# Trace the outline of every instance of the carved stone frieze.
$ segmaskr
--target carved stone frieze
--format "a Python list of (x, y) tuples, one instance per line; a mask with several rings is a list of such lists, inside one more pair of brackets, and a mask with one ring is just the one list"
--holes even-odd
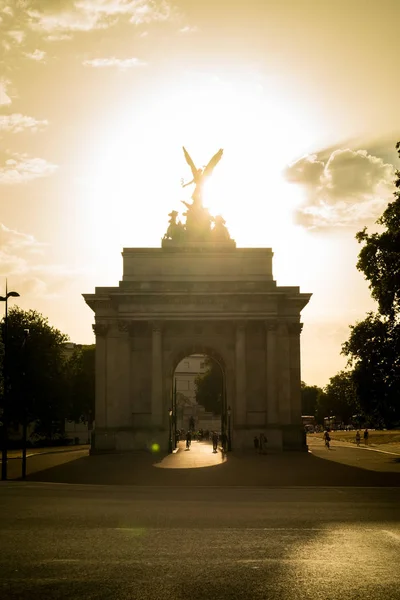
[(106, 299), (99, 299), (94, 302), (94, 308), (95, 312), (102, 310), (108, 310), (113, 308), (112, 302), (110, 300)]
[(265, 294), (253, 294), (249, 293), (244, 295), (230, 295), (225, 297), (220, 294), (196, 295), (198, 294), (173, 294), (169, 295), (161, 294), (145, 295), (147, 294), (136, 294), (119, 299), (119, 302), (124, 304), (159, 305), (207, 305), (216, 306), (220, 308), (239, 307), (249, 303), (253, 305), (258, 304), (264, 307), (272, 307), (276, 304)]

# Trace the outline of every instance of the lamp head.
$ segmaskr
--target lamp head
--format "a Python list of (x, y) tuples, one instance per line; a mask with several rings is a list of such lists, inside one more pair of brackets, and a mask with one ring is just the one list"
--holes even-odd
[(17, 292), (13, 291), (7, 293), (7, 298), (10, 297), (18, 297), (21, 295)]

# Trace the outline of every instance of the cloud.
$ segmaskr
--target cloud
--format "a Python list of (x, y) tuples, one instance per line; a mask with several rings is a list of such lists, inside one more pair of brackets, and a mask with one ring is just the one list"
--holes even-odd
[(14, 15), (12, 8), (8, 5), (3, 7), (2, 10), (3, 13), (6, 14), (11, 17)]
[(42, 253), (45, 244), (38, 242), (32, 235), (23, 233), (7, 228), (4, 224), (0, 223), (0, 248), (2, 252), (8, 252), (10, 253), (22, 251), (29, 254), (35, 254)]
[(3, 105), (8, 105), (12, 103), (11, 99), (8, 95), (7, 92), (9, 83), (10, 82), (4, 79), (0, 79), (0, 106)]
[(30, 59), (33, 60), (38, 61), (42, 61), (44, 60), (46, 56), (46, 52), (42, 50), (36, 49), (35, 50), (33, 53), (26, 53), (25, 56)]
[(82, 32), (107, 28), (117, 23), (120, 18), (128, 19), (132, 24), (140, 24), (155, 21), (167, 20), (172, 15), (172, 9), (166, 0), (75, 0), (59, 11), (49, 11), (27, 10), (31, 28), (48, 33), (59, 32)]
[(23, 41), (25, 37), (25, 33), (23, 31), (19, 30), (12, 30), (7, 32), (8, 36), (12, 38), (17, 44), (21, 44)]
[(25, 154), (14, 154), (12, 159), (7, 159), (2, 167), (0, 164), (0, 184), (17, 184), (24, 183), (31, 180), (52, 175), (57, 170), (58, 166), (47, 161), (41, 158), (33, 158), (29, 157)]
[(63, 41), (67, 40), (71, 40), (73, 37), (71, 34), (61, 33), (57, 34), (51, 34), (45, 37), (45, 40), (49, 42)]
[(45, 128), (48, 124), (48, 120), (38, 120), (32, 117), (27, 116), (17, 113), (9, 115), (0, 115), (0, 131), (5, 131), (9, 132), (16, 133), (26, 130), (29, 130), (36, 133), (39, 129)]
[(49, 299), (57, 297), (59, 293), (71, 280), (77, 276), (77, 272), (63, 265), (49, 264), (43, 264), (43, 259), (48, 245), (37, 240), (34, 236), (11, 229), (0, 223), (0, 271), (2, 275), (8, 277), (10, 285), (22, 296), (30, 296)]
[(82, 65), (98, 68), (112, 67), (116, 67), (121, 70), (125, 70), (131, 68), (145, 66), (146, 62), (134, 57), (125, 59), (120, 59), (113, 57), (109, 58), (99, 58), (88, 60), (83, 61)]
[(178, 31), (183, 34), (188, 34), (193, 33), (198, 31), (198, 27), (196, 26), (184, 26)]
[(296, 219), (299, 224), (309, 228), (322, 228), (336, 226), (357, 226), (375, 221), (386, 204), (393, 189), (394, 166), (386, 163), (380, 158), (370, 154), (365, 150), (353, 150), (348, 149), (336, 149), (323, 159), (314, 154), (303, 157), (287, 167), (284, 174), (288, 181), (302, 186), (304, 191), (304, 204), (297, 209)]

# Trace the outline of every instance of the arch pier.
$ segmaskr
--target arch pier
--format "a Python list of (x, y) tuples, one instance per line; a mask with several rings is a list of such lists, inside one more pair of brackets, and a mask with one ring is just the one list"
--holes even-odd
[(166, 243), (159, 248), (127, 248), (123, 250), (123, 277), (117, 287), (97, 287), (94, 294), (84, 294), (85, 301), (95, 313), (96, 357), (96, 394), (94, 452), (146, 449), (157, 443), (163, 451), (168, 449), (169, 410), (172, 405), (173, 374), (177, 364), (184, 356), (200, 352), (216, 358), (222, 368), (224, 376), (224, 407), (231, 406), (232, 449), (252, 448), (254, 436), (264, 432), (268, 439), (268, 446), (277, 450), (305, 448), (301, 416), (300, 389), (300, 313), (312, 295), (300, 292), (299, 287), (277, 286), (272, 273), (272, 250), (268, 248), (238, 248), (230, 241)]

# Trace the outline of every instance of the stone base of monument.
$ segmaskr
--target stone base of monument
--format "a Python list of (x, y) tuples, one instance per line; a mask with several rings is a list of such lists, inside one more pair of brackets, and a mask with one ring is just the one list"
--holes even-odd
[(261, 432), (267, 437), (266, 449), (271, 451), (280, 452), (288, 450), (299, 451), (307, 451), (307, 449), (303, 427), (292, 425), (285, 426), (272, 424), (262, 427), (244, 428), (236, 429), (232, 434), (232, 446), (233, 450), (245, 450), (254, 449), (254, 437), (259, 438)]
[(308, 451), (308, 447), (306, 441), (306, 434), (303, 426), (291, 425), (282, 425), (282, 446), (283, 450), (288, 451)]
[(168, 450), (169, 445), (168, 436), (168, 431), (157, 429), (137, 430), (117, 428), (119, 429), (114, 431), (110, 430), (106, 432), (103, 431), (97, 432), (92, 443), (90, 454), (97, 454), (115, 452), (119, 452), (134, 451), (138, 450), (151, 452), (158, 451), (164, 452)]

